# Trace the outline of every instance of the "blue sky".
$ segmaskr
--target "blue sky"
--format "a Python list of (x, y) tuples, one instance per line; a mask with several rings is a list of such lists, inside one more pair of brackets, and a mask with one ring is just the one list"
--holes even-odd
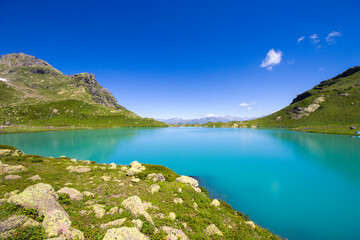
[(288, 105), (296, 95), (312, 87), (321, 81), (333, 77), (350, 67), (360, 65), (360, 1), (198, 1), (194, 0), (170, 1), (129, 1), (10, 1), (0, 0), (0, 54), (23, 52), (45, 60), (66, 74), (91, 72), (95, 74), (99, 83), (110, 90), (115, 96), (120, 104), (142, 116), (161, 118), (179, 117), (192, 118), (205, 116), (209, 114), (225, 116), (230, 115), (245, 117), (267, 115)]

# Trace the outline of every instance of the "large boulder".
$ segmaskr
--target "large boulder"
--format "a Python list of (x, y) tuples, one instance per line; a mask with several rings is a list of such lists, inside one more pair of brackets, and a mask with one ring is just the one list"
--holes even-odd
[(118, 227), (122, 225), (126, 220), (126, 218), (121, 218), (123, 219), (119, 219), (106, 223), (107, 224), (102, 224), (101, 223), (100, 228), (105, 229), (116, 226)]
[(104, 240), (122, 240), (120, 239), (129, 240), (150, 240), (150, 238), (143, 234), (135, 227), (122, 227), (120, 228), (114, 228), (107, 230), (107, 231), (103, 239)]
[(126, 210), (130, 211), (132, 215), (136, 217), (140, 215), (144, 216), (146, 220), (153, 224), (155, 224), (154, 223), (150, 215), (147, 213), (141, 200), (138, 196), (132, 196), (130, 197), (129, 197), (122, 202), (122, 204), (125, 208)]
[(79, 201), (83, 199), (83, 193), (82, 193), (79, 191), (73, 188), (64, 187), (62, 188), (56, 192), (59, 193), (63, 193), (69, 195), (69, 196), (71, 200), (75, 200)]
[(163, 226), (162, 228), (161, 226), (161, 230), (168, 234), (166, 239), (174, 239), (189, 240), (189, 239), (185, 233), (184, 233), (180, 230), (167, 226)]
[(54, 209), (59, 210), (63, 212), (68, 216), (66, 212), (62, 207), (57, 201), (58, 197), (54, 189), (51, 185), (42, 183), (38, 183), (27, 188), (22, 192), (8, 199), (8, 203), (14, 203), (20, 206), (27, 208), (33, 208), (38, 211), (40, 215), (46, 215), (50, 211)]
[(219, 200), (215, 199), (210, 203), (211, 206), (218, 207), (220, 206), (220, 204)]
[(188, 184), (193, 187), (196, 188), (200, 185), (199, 184), (197, 180), (191, 177), (186, 176), (182, 175), (184, 176), (181, 176), (177, 178), (176, 179), (177, 182), (181, 182), (182, 183)]
[(96, 205), (92, 205), (92, 208), (94, 212), (96, 217), (98, 218), (102, 218), (105, 214), (106, 212), (104, 208), (106, 206), (99, 204), (94, 204)]
[(71, 222), (69, 216), (62, 211), (55, 209), (50, 211), (46, 214), (42, 224), (45, 229), (45, 231), (49, 237), (57, 236), (69, 229), (71, 226)]

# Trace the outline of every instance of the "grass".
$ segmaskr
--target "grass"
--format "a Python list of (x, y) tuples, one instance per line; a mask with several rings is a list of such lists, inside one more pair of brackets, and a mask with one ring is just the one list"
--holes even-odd
[[(90, 210), (89, 200), (95, 203), (104, 204), (107, 211), (114, 207), (124, 208), (120, 203), (129, 196), (137, 195), (145, 202), (149, 202), (158, 208), (152, 208), (147, 210), (154, 220), (155, 226), (158, 230), (162, 226), (170, 226), (181, 230), (191, 239), (254, 239), (260, 237), (264, 239), (279, 239), (279, 237), (259, 226), (254, 230), (245, 223), (247, 216), (235, 210), (229, 205), (222, 201), (219, 209), (209, 206), (212, 200), (206, 192), (197, 193), (189, 186), (175, 181), (178, 174), (167, 168), (159, 165), (144, 164), (146, 169), (139, 184), (131, 182), (131, 177), (125, 176), (125, 172), (120, 170), (120, 166), (111, 170), (109, 165), (96, 163), (86, 164), (80, 162), (74, 163), (68, 158), (49, 158), (33, 155), (26, 155), (19, 157), (2, 157), (1, 162), (12, 165), (24, 165), (29, 171), (18, 173), (22, 178), (16, 181), (10, 181), (2, 180), (0, 187), (0, 198), (4, 198), (6, 193), (16, 190), (22, 191), (27, 187), (36, 183), (27, 179), (37, 174), (44, 180), (40, 182), (51, 184), (57, 191), (66, 185), (81, 191), (89, 191), (95, 193), (95, 198), (86, 197), (81, 201), (71, 201), (67, 195), (60, 194), (59, 202), (70, 215), (73, 227), (82, 231), (87, 239), (101, 239), (107, 231), (99, 228), (100, 224), (122, 218), (126, 218), (125, 226), (134, 226), (131, 220), (136, 219), (128, 211), (118, 212), (113, 215), (107, 214), (102, 218), (96, 218), (94, 214), (80, 215), (81, 210)], [(153, 182), (143, 176), (151, 172), (162, 173), (167, 181), (158, 183), (161, 187), (159, 192), (151, 194), (149, 189)], [(155, 228), (144, 219), (140, 217), (144, 224), (141, 231), (153, 239), (162, 239), (166, 235), (161, 231), (155, 234)], [(19, 207), (3, 203), (0, 207), (0, 221), (15, 213), (24, 212)], [(225, 237), (206, 236), (204, 230), (209, 224), (215, 224), (223, 233)], [(19, 234), (27, 239), (42, 235), (42, 229), (19, 229)], [(71, 165), (91, 167), (91, 171), (84, 173), (70, 173), (65, 169)], [(41, 217), (31, 210), (26, 210), (28, 214), (32, 214), (37, 221), (41, 222)], [(183, 198), (184, 204), (174, 204), (173, 198)], [(176, 219), (172, 220), (167, 217), (171, 211), (176, 214)], [(110, 176), (112, 180), (105, 182), (100, 176)], [(157, 218), (158, 214), (163, 214), (165, 218)], [(198, 206), (196, 210), (192, 205), (196, 202)], [(177, 191), (182, 187), (182, 192)]]

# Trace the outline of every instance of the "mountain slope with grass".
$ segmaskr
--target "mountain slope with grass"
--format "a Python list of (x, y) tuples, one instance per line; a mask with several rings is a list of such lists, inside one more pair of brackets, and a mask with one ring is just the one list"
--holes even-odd
[(21, 53), (17, 53), (4, 55), (0, 59), (0, 93), (1, 97), (0, 106), (0, 125), (7, 127), (2, 131), (7, 131), (23, 129), (62, 128), (93, 127), (125, 127), (148, 126), (166, 126), (166, 124), (147, 118), (142, 118), (118, 104), (113, 95), (99, 84), (93, 74), (83, 73), (71, 75), (65, 75), (53, 67), (48, 63), (35, 57)]
[(210, 127), (281, 127), (314, 132), (353, 134), (355, 130), (349, 128), (352, 126), (360, 129), (360, 65), (349, 69), (335, 77), (322, 82), (306, 92), (300, 94), (294, 99), (290, 105), (268, 116), (250, 121), (238, 122), (230, 122), (226, 124), (214, 124), (210, 123), (203, 125)]

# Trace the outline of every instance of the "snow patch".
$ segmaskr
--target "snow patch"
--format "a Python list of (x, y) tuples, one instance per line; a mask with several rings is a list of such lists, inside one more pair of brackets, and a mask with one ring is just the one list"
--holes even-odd
[(3, 78), (0, 78), (0, 81), (7, 82), (7, 80)]

